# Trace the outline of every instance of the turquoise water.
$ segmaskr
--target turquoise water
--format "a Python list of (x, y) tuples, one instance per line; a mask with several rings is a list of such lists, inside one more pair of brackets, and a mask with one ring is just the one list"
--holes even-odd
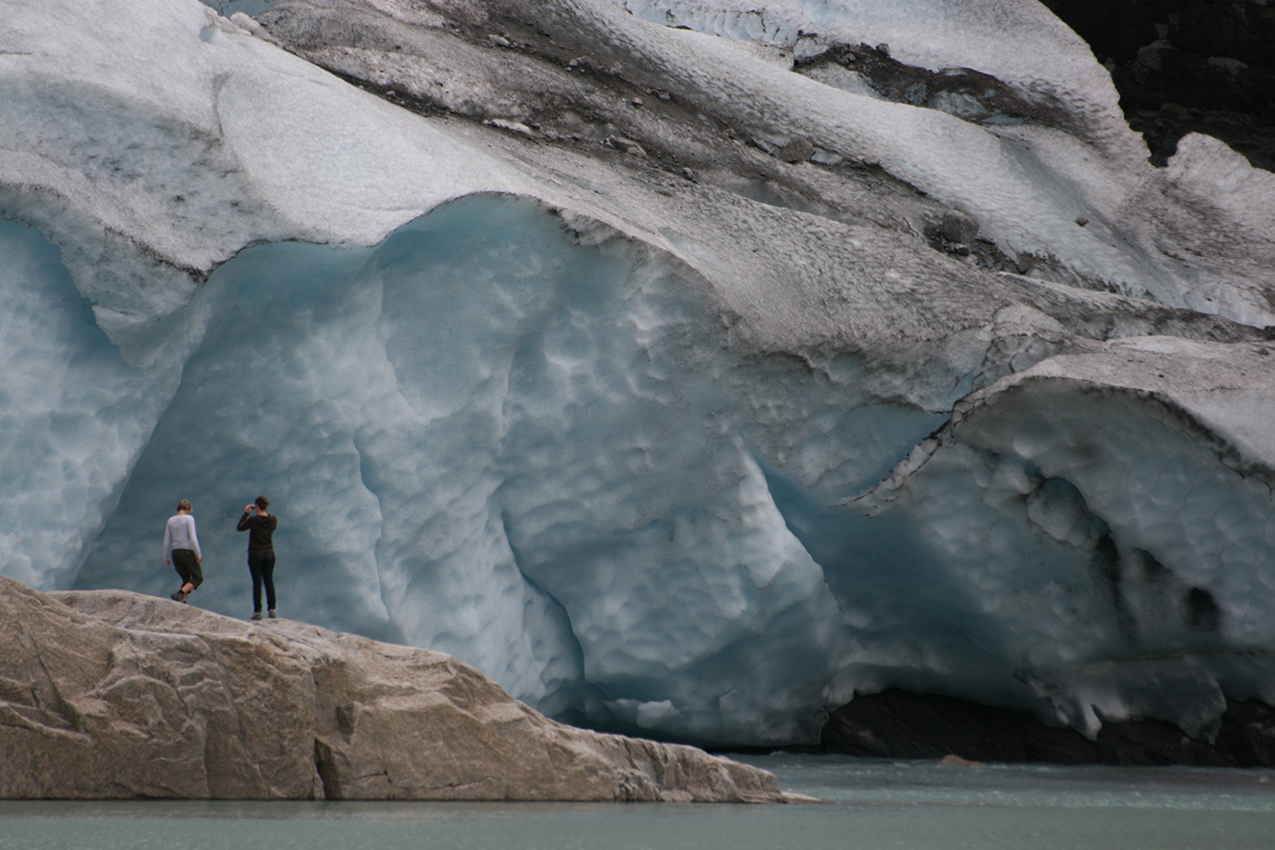
[(124, 850), (210, 850), (256, 848), (322, 850), (442, 850), (541, 850), (729, 850), (759, 848), (944, 848), (999, 848), (1161, 850), (1275, 848), (1275, 771), (1027, 766), (949, 767), (927, 762), (897, 762), (830, 757), (768, 756), (742, 759), (774, 771), (786, 789), (827, 800), (823, 805), (733, 805), (223, 802), (0, 802), (0, 850)]

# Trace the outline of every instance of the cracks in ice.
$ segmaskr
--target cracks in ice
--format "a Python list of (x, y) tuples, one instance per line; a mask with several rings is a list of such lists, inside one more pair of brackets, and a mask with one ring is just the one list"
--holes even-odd
[(507, 514), (503, 509), (500, 513), (501, 532), (510, 553), (513, 564), (519, 575), (529, 588), (543, 597), (560, 612), (564, 625), (564, 638), (573, 657), (572, 661), (579, 670), (581, 683), (587, 687), (591, 687), (584, 677), (584, 648), (575, 630), (574, 624), (569, 610), (557, 597), (528, 574), (523, 565), (524, 561), (514, 544), (510, 533)]
[(1107, 602), (1115, 612), (1118, 627), (1123, 638), (1130, 644), (1135, 644), (1138, 640), (1138, 631), (1137, 623), (1123, 590), (1124, 572), (1122, 558), (1112, 534), (1109, 530), (1099, 538), (1095, 546), (1090, 562), (1092, 571), (1097, 585), (1108, 594)]
[[(390, 600), (388, 596), (389, 590), (382, 571), (381, 560), (376, 554), (379, 550), (384, 533), (385, 517), (382, 497), (370, 480), (368, 469), (369, 459), (368, 453), (361, 444), (362, 440), (358, 430), (351, 436), (351, 443), (358, 457), (359, 483), (376, 501), (379, 521), (376, 539), (372, 544), (372, 563), (376, 573), (378, 596), (382, 606), (382, 610), (386, 617), (387, 629), (393, 629)], [(409, 643), (401, 633), (393, 636), (387, 635), (385, 639), (400, 643)]]
[[(1147, 549), (1121, 545), (1116, 532), (1103, 517), (1091, 511), (1082, 493), (1071, 482), (1059, 477), (1043, 478), (1029, 461), (1026, 465), (1030, 478), (1040, 480), (1028, 496), (1028, 519), (1043, 531), (1061, 542), (1066, 542), (1066, 536), (1059, 536), (1058, 529), (1048, 527), (1032, 510), (1032, 499), (1040, 499), (1051, 488), (1063, 487), (1077, 503), (1083, 516), (1073, 527), (1086, 522), (1097, 534), (1089, 560), (1091, 574), (1097, 587), (1106, 595), (1106, 602), (1114, 613), (1121, 637), (1129, 647), (1143, 646), (1156, 639), (1155, 626), (1173, 625), (1165, 622), (1154, 624), (1150, 620), (1176, 614), (1183, 628), (1196, 633), (1219, 633), (1222, 628), (1223, 611), (1212, 591), (1200, 586), (1188, 586), (1178, 578), (1172, 570)], [(1148, 610), (1146, 601), (1140, 606), (1136, 600), (1147, 595), (1165, 600), (1156, 610)]]

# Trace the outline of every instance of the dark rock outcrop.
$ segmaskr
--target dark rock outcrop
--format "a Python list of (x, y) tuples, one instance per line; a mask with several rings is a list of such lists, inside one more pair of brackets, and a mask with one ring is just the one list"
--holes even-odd
[(826, 73), (837, 67), (851, 72), (882, 99), (946, 112), (971, 123), (983, 125), (1012, 125), (1028, 123), (1060, 129), (1066, 132), (1082, 132), (1064, 105), (1052, 97), (1037, 93), (1029, 96), (992, 76), (969, 68), (946, 68), (936, 71), (904, 63), (890, 57), (887, 45), (870, 46), (862, 44), (836, 44), (811, 55), (797, 57), (794, 64), (796, 72), (837, 85)]
[(948, 242), (970, 244), (978, 234), (979, 224), (976, 218), (959, 210), (950, 210), (944, 214), (942, 222), (942, 235)]
[(1172, 723), (1156, 720), (1105, 722), (1094, 741), (1075, 730), (1047, 726), (1033, 715), (940, 695), (917, 695), (893, 688), (879, 694), (859, 696), (831, 714), (821, 736), (822, 751), (887, 758), (941, 758), (950, 754), (974, 762), (1045, 762), (1071, 764), (1180, 765), (1236, 767), (1275, 766), (1275, 709), (1256, 701), (1230, 702), (1223, 717), (1221, 729), (1213, 742), (1192, 739)]
[(691, 748), (586, 731), (555, 723), (519, 702), (468, 665), (442, 653), (385, 644), (284, 619), (246, 623), (180, 604), (124, 591), (39, 593), (11, 579), (0, 580), (0, 799), (370, 799), (772, 802), (787, 800), (772, 774)]
[(1264, 2), (1221, 0), (1043, 0), (1046, 5), (1090, 44), (1097, 58), (1110, 69), (1131, 126), (1145, 136), (1155, 164), (1164, 165), (1185, 133), (1196, 132), (1217, 137), (1245, 156), (1256, 167), (1275, 171), (1275, 7)]

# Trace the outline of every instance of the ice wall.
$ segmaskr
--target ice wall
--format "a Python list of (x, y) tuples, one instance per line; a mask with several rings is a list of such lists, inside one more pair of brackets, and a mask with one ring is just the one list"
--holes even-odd
[[(1270, 525), (1275, 445), (1265, 412), (1275, 397), (1266, 330), (1236, 322), (1268, 309), (1270, 235), (1260, 214), (1275, 194), (1209, 141), (1196, 142), (1162, 175), (1101, 134), (1040, 127), (1005, 134), (924, 109), (847, 95), (784, 68), (720, 38), (650, 25), (605, 2), (438, 6), (280, 2), (262, 21), (220, 18), (195, 2), (81, 8), (79, 3), (0, 4), (12, 26), (0, 48), (0, 194), (0, 470), (0, 571), (41, 588), (124, 587), (167, 597), (176, 580), (159, 553), (163, 522), (181, 497), (194, 501), (208, 580), (191, 602), (235, 617), (250, 614), (245, 536), (233, 530), (243, 504), (264, 492), (277, 515), (281, 615), (455, 653), (546, 712), (586, 723), (702, 742), (760, 744), (812, 740), (826, 709), (892, 684), (1021, 708), (1093, 733), (1104, 718), (1163, 717), (1207, 737), (1227, 697), (1272, 700)], [(888, 31), (895, 55), (979, 64), (1025, 90), (1060, 73), (1085, 58), (1042, 11), (991, 4), (964, 25), (984, 39), (962, 41), (872, 4), (856, 8)], [(1136, 282), (1159, 303), (992, 271), (936, 250), (921, 231), (956, 201), (980, 203), (991, 245), (1053, 245), (1059, 269)], [(786, 161), (769, 153), (797, 127), (840, 156), (873, 154), (880, 162)], [(1000, 26), (1035, 47), (997, 65), (979, 45)], [(270, 42), (279, 39), (371, 88), (404, 82), (377, 98)], [(1069, 88), (1076, 111), (1110, 117), (1102, 87)], [(834, 34), (852, 26), (848, 4), (810, 7)], [(448, 76), (426, 64), (447, 49)], [(536, 26), (557, 34), (530, 50)]]
[(157, 367), (148, 371), (128, 365), (95, 320), (90, 304), (77, 290), (55, 247), (34, 229), (0, 221), (0, 364), (0, 457), (4, 458), (4, 487), (0, 493), (0, 558), (5, 574), (29, 584), (47, 588), (70, 585), (88, 544), (115, 507), (120, 491), (149, 434), (178, 385), (181, 369)]
[[(78, 577), (76, 586), (134, 586), (162, 596), (174, 579), (155, 565), (155, 529), (136, 517), (165, 515), (173, 492), (196, 494), (208, 580), (199, 603), (231, 615), (246, 615), (244, 536), (233, 531), (242, 503), (265, 491), (281, 517), (279, 574), (287, 589), (280, 611), (459, 654), (549, 710), (587, 709), (598, 723), (619, 719), (671, 733), (730, 741), (761, 727), (780, 740), (810, 735), (840, 614), (819, 567), (787, 527), (758, 460), (802, 451), (788, 463), (815, 468), (829, 489), (849, 491), (877, 478), (943, 419), (894, 404), (861, 404), (849, 424), (825, 397), (827, 382), (792, 364), (739, 364), (712, 316), (702, 287), (668, 261), (619, 239), (574, 233), (536, 204), (487, 196), (457, 201), (400, 230), (373, 251), (290, 246), (251, 249), (219, 269), (201, 292), (194, 310), (211, 315), (204, 340)], [(730, 694), (739, 707), (728, 716), (704, 702), (704, 693)], [(837, 378), (843, 392), (855, 393), (854, 365), (846, 362)], [(766, 415), (780, 395), (787, 409), (782, 419)], [(858, 428), (879, 435), (869, 442), (855, 440)]]

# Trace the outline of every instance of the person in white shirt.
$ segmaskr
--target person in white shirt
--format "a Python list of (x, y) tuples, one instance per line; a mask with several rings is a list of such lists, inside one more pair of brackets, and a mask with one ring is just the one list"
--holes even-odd
[(180, 589), (170, 596), (176, 601), (185, 603), (190, 592), (199, 587), (203, 580), (201, 563), (202, 559), (194, 518), (191, 514), (191, 503), (183, 498), (178, 504), (178, 513), (167, 520), (163, 546), (163, 556), (165, 565), (173, 565), (183, 583)]

